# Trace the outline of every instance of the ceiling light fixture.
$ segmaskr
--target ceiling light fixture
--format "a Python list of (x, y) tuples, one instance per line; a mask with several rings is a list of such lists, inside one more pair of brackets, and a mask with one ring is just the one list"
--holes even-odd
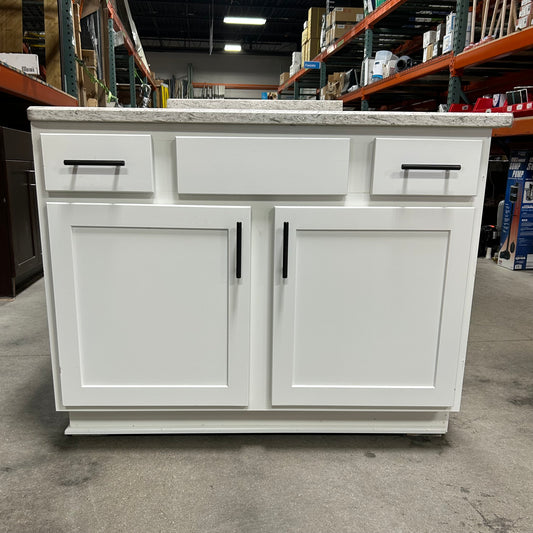
[(237, 17), (225, 16), (224, 19), (224, 23), (232, 24), (253, 25), (263, 25), (267, 22), (265, 18), (251, 17)]
[(225, 44), (224, 49), (225, 52), (241, 52), (242, 50), (242, 46), (239, 44)]

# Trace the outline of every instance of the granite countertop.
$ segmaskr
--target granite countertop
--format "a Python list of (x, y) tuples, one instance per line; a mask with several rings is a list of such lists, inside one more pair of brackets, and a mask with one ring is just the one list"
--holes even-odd
[(169, 98), (167, 101), (167, 108), (178, 109), (219, 109), (274, 110), (334, 110), (343, 111), (343, 102), (340, 100), (273, 100), (251, 99), (173, 99)]
[(512, 114), (494, 113), (426, 113), (404, 112), (367, 112), (311, 110), (277, 110), (273, 111), (232, 109), (165, 109), (70, 107), (39, 107), (28, 107), (28, 117), (30, 121), (59, 122), (143, 123), (196, 124), (300, 125), (361, 126), (454, 127), (466, 127), (495, 128), (511, 126), (513, 119)]

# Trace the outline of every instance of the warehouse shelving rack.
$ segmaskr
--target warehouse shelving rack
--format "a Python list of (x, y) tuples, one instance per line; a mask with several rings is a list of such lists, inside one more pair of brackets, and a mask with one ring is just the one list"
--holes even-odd
[(14, 96), (33, 103), (41, 105), (60, 106), (77, 106), (77, 99), (66, 93), (49, 85), (38, 79), (25, 74), (20, 71), (0, 62), (0, 92)]
[[(427, 110), (436, 108), (435, 93), (451, 104), (483, 95), (488, 91), (503, 92), (515, 85), (530, 84), (533, 74), (531, 67), (533, 56), (533, 27), (464, 50), (469, 1), (458, 0), (442, 6), (457, 12), (453, 51), (342, 96), (345, 106), (365, 110), (369, 108), (369, 100), (371, 96), (373, 107), (394, 110)], [(303, 69), (298, 72), (277, 90), (280, 95), (292, 92), (297, 100), (302, 87), (322, 88), (326, 83), (328, 72), (354, 66), (354, 56), (361, 60), (372, 55), (372, 50), (383, 47), (388, 40), (396, 55), (407, 54), (422, 48), (422, 32), (435, 26), (436, 21), (429, 15), (425, 23), (417, 24), (417, 36), (403, 36), (403, 41), (399, 41), (403, 30), (398, 30), (399, 36), (392, 33), (380, 33), (376, 25), (383, 21), (396, 18), (404, 27), (409, 26), (409, 17), (405, 15), (407, 10), (413, 12), (424, 7), (420, 2), (408, 0), (388, 0), (365, 18), (341, 38), (314, 59), (320, 62), (320, 71)], [(506, 130), (507, 134), (522, 134), (531, 130), (529, 119), (519, 119), (512, 130)], [(418, 96), (415, 100), (407, 98), (409, 94)]]

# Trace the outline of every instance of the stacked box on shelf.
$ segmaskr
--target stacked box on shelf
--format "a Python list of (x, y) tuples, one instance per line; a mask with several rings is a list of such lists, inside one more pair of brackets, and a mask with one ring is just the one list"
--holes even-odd
[(516, 29), (523, 29), (533, 24), (533, 0), (522, 0), (520, 7)]
[(364, 10), (361, 8), (356, 8), (336, 7), (326, 16), (326, 45), (329, 45), (349, 31), (359, 22), (364, 19)]
[(446, 32), (443, 38), (442, 54), (444, 54), (452, 51), (453, 47), (454, 33), (456, 13), (452, 12), (446, 17)]
[(302, 53), (300, 52), (293, 52), (292, 55), (292, 62), (291, 64), (289, 73), (291, 77), (295, 74), (300, 70), (302, 62)]
[(322, 27), (322, 20), (325, 13), (325, 8), (313, 7), (308, 10), (308, 16), (302, 36), (302, 63), (314, 59), (320, 52), (320, 38)]
[(290, 77), (290, 73), (288, 72), (283, 72), (280, 76), (280, 81), (279, 86), (283, 85), (288, 81)]
[(340, 97), (345, 83), (346, 76), (346, 72), (336, 72), (328, 76), (328, 82), (326, 86), (321, 89), (320, 99), (324, 100), (331, 100), (336, 99)]

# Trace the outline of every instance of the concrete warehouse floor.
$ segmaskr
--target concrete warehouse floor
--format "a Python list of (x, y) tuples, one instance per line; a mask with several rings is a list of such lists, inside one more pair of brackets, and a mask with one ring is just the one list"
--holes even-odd
[(411, 532), (511, 533), (533, 531), (533, 272), (509, 272), (486, 260), (479, 261), (462, 410), (452, 416), (449, 433), (444, 437), (417, 437), (386, 435), (280, 435), (67, 437), (62, 434), (68, 418), (54, 409), (42, 279), (12, 301), (0, 301), (0, 532), (227, 532), (378, 533)]

